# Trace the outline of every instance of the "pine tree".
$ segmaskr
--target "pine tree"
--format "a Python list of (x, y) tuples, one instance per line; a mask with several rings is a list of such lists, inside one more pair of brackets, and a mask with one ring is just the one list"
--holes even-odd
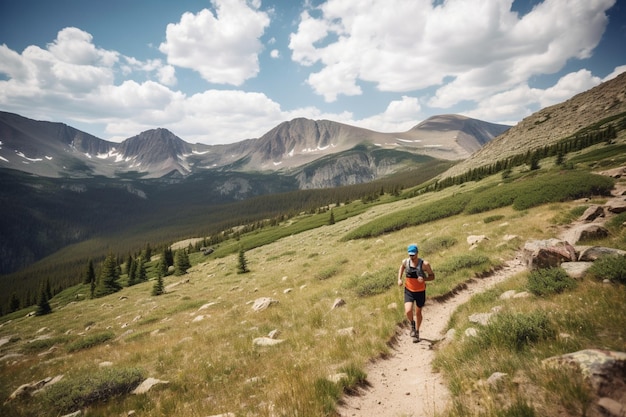
[(165, 261), (165, 265), (168, 267), (173, 265), (174, 263), (174, 259), (171, 247), (166, 247), (164, 250), (162, 257)]
[(15, 292), (13, 293), (12, 293), (9, 304), (10, 312), (14, 312), (20, 309), (20, 301)]
[(45, 285), (42, 285), (40, 292), (39, 298), (37, 304), (37, 309), (35, 313), (36, 316), (40, 316), (48, 314), (52, 312), (52, 309), (49, 303), (49, 299), (47, 293)]
[(136, 284), (138, 280), (137, 275), (137, 263), (135, 259), (130, 260), (130, 265), (128, 268), (128, 286), (132, 286)]
[(152, 292), (152, 296), (156, 296), (160, 295), (164, 293), (164, 288), (163, 277), (161, 273), (159, 272), (157, 276), (157, 279), (153, 287)]
[(157, 268), (157, 274), (159, 274), (163, 277), (168, 275), (168, 268), (167, 263), (165, 259), (161, 258), (158, 262), (157, 265), (156, 270)]
[(94, 292), (94, 297), (101, 297), (118, 291), (122, 288), (118, 282), (119, 276), (119, 269), (114, 255), (110, 254), (104, 260), (97, 285)]
[(174, 275), (178, 276), (186, 274), (188, 269), (191, 267), (189, 259), (187, 253), (184, 249), (180, 249), (176, 251), (174, 259)]
[(240, 274), (246, 273), (250, 271), (248, 268), (244, 250), (241, 248), (239, 252), (238, 271), (239, 275)]
[(145, 255), (144, 259), (148, 262), (151, 260), (152, 255), (152, 251), (151, 247), (149, 243), (147, 243), (145, 251)]
[(330, 211), (329, 225), (331, 225), (335, 224), (335, 219), (334, 214), (332, 208)]
[(94, 267), (93, 262), (90, 258), (85, 272), (83, 283), (86, 284), (90, 284), (94, 281), (95, 281), (96, 276)]
[(137, 269), (137, 279), (139, 282), (143, 282), (147, 281), (147, 273), (145, 263), (143, 259), (144, 258), (140, 258), (138, 262)]

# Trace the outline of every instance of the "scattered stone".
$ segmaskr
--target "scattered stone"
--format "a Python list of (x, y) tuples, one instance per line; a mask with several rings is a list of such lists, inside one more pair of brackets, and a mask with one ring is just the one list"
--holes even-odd
[(40, 391), (46, 387), (55, 383), (59, 382), (63, 377), (63, 375), (59, 375), (55, 377), (48, 377), (39, 381), (24, 384), (17, 388), (9, 397), (6, 401), (10, 401), (15, 399), (33, 395), (35, 392)]
[(328, 378), (328, 380), (334, 383), (338, 383), (343, 379), (347, 379), (348, 377), (349, 376), (345, 373), (336, 373), (338, 374), (330, 375)]
[(276, 339), (279, 334), (280, 334), (279, 330), (275, 329), (271, 331), (270, 331), (268, 335), (268, 337), (272, 339)]
[(478, 334), (478, 332), (476, 328), (470, 328), (472, 327), (468, 328), (467, 328), (464, 333), (466, 337), (476, 337)]
[(237, 416), (233, 413), (227, 412), (229, 413), (225, 413), (217, 415), (209, 416), (210, 417), (235, 417)]
[(626, 211), (626, 201), (614, 199), (607, 202), (606, 206), (607, 210), (611, 212), (611, 213), (618, 214), (622, 213)]
[(101, 368), (109, 367), (113, 366), (113, 362), (107, 361), (102, 361), (104, 362), (101, 362), (97, 365)]
[(193, 318), (192, 322), (197, 323), (195, 322), (199, 322), (205, 319), (206, 316), (204, 315), (199, 315)]
[(287, 294), (293, 291), (293, 289), (292, 288), (288, 288), (282, 291), (284, 292), (282, 293)]
[(210, 308), (212, 306), (218, 304), (215, 302), (210, 302), (208, 303), (207, 303), (198, 308), (198, 311), (204, 310)]
[(579, 221), (590, 222), (595, 220), (599, 217), (604, 217), (605, 213), (603, 207), (598, 205), (593, 205), (589, 207), (588, 207), (583, 214), (579, 217)]
[(499, 298), (502, 300), (506, 300), (514, 297), (516, 293), (516, 291), (514, 290), (508, 290), (501, 294)]
[(337, 332), (338, 335), (343, 336), (350, 336), (350, 337), (356, 334), (354, 327), (349, 327), (347, 328), (339, 329)]
[(498, 372), (494, 372), (487, 380), (486, 383), (491, 387), (495, 387), (501, 383), (507, 375), (507, 373)]
[(485, 240), (490, 240), (484, 235), (469, 235), (466, 240), (469, 245), (471, 246), (476, 245), (480, 243)]
[(622, 392), (626, 392), (626, 353), (622, 352), (597, 349), (587, 349), (567, 354), (548, 358), (543, 361), (544, 365), (561, 367), (560, 366), (567, 365), (579, 370), (588, 381), (597, 394), (604, 397), (609, 391), (614, 392), (621, 388)]
[(586, 262), (592, 262), (603, 256), (626, 256), (626, 251), (618, 249), (606, 247), (596, 246), (588, 246), (581, 249), (578, 260)]
[(262, 311), (268, 308), (273, 304), (278, 303), (278, 300), (273, 299), (268, 297), (262, 297), (255, 300), (253, 305), (252, 308), (254, 311)]
[(531, 296), (531, 294), (530, 293), (526, 291), (521, 291), (523, 292), (516, 293), (513, 298), (527, 298)]
[(610, 416), (618, 417), (622, 417), (626, 416), (626, 406), (612, 399), (607, 397), (602, 397), (598, 402), (598, 406), (604, 410), (609, 413)]
[(468, 320), (473, 323), (477, 323), (486, 326), (489, 322), (493, 314), (494, 313), (476, 313), (469, 316)]
[(142, 394), (146, 393), (154, 386), (160, 384), (169, 384), (169, 381), (165, 381), (150, 377), (145, 380), (136, 388), (132, 392), (132, 394)]
[(274, 339), (267, 337), (258, 337), (260, 338), (256, 338), (253, 340), (253, 344), (257, 346), (273, 346), (284, 342), (284, 340), (280, 339)]
[(518, 238), (520, 236), (516, 235), (514, 235), (508, 234), (503, 236), (502, 240), (506, 241), (510, 241)]
[(73, 412), (69, 414), (67, 414), (61, 417), (79, 417), (83, 415), (82, 409), (77, 411)]
[(333, 310), (340, 307), (345, 305), (346, 304), (345, 300), (344, 300), (340, 298), (336, 298), (334, 302), (332, 308)]
[(594, 223), (588, 223), (574, 226), (565, 232), (564, 238), (570, 243), (575, 244), (581, 241), (590, 240), (600, 239), (608, 236), (608, 231), (605, 227), (600, 224)]
[(386, 307), (390, 310), (394, 310), (398, 308), (398, 304), (395, 302), (391, 303)]
[(565, 262), (561, 264), (561, 268), (564, 269), (567, 275), (575, 279), (582, 279), (586, 273), (589, 268), (593, 265), (593, 262)]

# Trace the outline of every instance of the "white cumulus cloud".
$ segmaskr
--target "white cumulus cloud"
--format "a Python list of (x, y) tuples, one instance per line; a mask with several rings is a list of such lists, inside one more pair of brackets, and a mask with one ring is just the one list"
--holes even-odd
[(166, 41), (160, 44), (159, 50), (167, 55), (168, 64), (191, 69), (198, 72), (205, 80), (213, 83), (239, 86), (248, 79), (256, 76), (259, 71), (258, 55), (264, 47), (259, 39), (270, 22), (268, 15), (264, 12), (257, 10), (259, 2), (252, 4), (242, 0), (211, 0), (216, 9), (216, 14), (206, 8), (195, 14), (186, 12), (177, 23), (168, 24), (166, 32)]

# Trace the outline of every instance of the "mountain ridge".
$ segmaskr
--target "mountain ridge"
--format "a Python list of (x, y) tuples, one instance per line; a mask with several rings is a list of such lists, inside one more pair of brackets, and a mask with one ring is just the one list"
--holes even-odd
[(626, 71), (616, 77), (584, 92), (580, 93), (565, 101), (542, 109), (525, 118), (516, 125), (482, 147), (469, 157), (455, 165), (442, 174), (442, 178), (450, 177), (462, 174), (470, 169), (491, 164), (498, 160), (503, 160), (518, 154), (554, 144), (560, 140), (576, 133), (590, 125), (626, 112)]
[[(190, 144), (166, 129), (158, 128), (142, 132), (119, 143), (110, 142), (80, 131), (62, 123), (35, 121), (16, 114), (0, 112), (0, 168), (11, 168), (47, 177), (79, 177), (101, 175), (112, 178), (128, 172), (135, 172), (145, 178), (160, 178), (176, 171), (182, 178), (200, 170), (215, 169), (230, 171), (297, 171), (320, 158), (347, 151), (361, 144), (453, 161), (465, 159), (479, 146), (510, 127), (493, 124), (457, 115), (440, 116), (439, 128), (446, 132), (439, 133), (431, 128), (422, 131), (419, 124), (407, 132), (383, 133), (328, 120), (314, 120), (299, 118), (281, 123), (260, 137), (223, 145)], [(360, 181), (370, 180), (369, 176)], [(466, 129), (469, 124), (473, 129)]]

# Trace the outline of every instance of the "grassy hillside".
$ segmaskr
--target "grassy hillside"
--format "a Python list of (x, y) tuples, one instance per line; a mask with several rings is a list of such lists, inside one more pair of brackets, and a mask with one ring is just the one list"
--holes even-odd
[[(431, 262), (439, 276), (429, 287), (429, 298), (443, 297), (471, 277), (481, 275), (513, 256), (525, 240), (549, 238), (591, 203), (604, 201), (584, 184), (592, 168), (621, 166), (626, 162), (620, 148), (626, 141), (623, 134), (610, 149), (603, 143), (568, 156), (582, 161), (565, 170), (548, 157), (536, 171), (520, 166), (504, 179), (501, 174), (408, 198), (385, 198), (372, 206), (358, 201), (332, 208), (335, 224), (329, 223), (329, 212), (303, 213), (273, 226), (243, 234), (219, 245), (214, 255), (191, 254), (192, 267), (185, 276), (165, 276), (166, 294), (151, 296), (155, 278), (102, 298), (88, 300), (89, 288), (79, 285), (58, 294), (51, 300), (52, 314), (27, 317), (28, 309), (2, 317), (0, 328), (0, 397), (7, 399), (20, 385), (63, 374), (63, 379), (37, 396), (4, 402), (0, 408), (2, 416), (60, 415), (88, 406), (90, 416), (126, 415), (130, 410), (145, 416), (180, 415), (197, 417), (227, 413), (261, 416), (309, 416), (332, 415), (339, 397), (365, 381), (365, 364), (390, 352), (389, 344), (403, 318), (400, 288), (395, 286), (397, 268), (410, 242), (419, 242), (422, 256)], [(567, 341), (556, 343), (549, 336), (530, 346), (512, 350), (488, 340), (477, 346), (458, 342), (448, 346), (436, 365), (447, 375), (453, 397), (453, 408), (447, 415), (461, 415), (478, 410), (486, 416), (515, 415), (578, 415), (585, 404), (584, 393), (574, 381), (564, 396), (549, 375), (540, 371), (524, 373), (547, 355), (590, 347), (625, 350), (626, 322), (621, 307), (626, 296), (624, 284), (604, 286), (587, 277), (582, 285), (564, 293), (521, 300), (510, 307), (513, 320), (532, 321), (536, 315), (547, 319), (551, 334), (568, 333)], [(553, 183), (569, 184), (570, 174), (578, 175), (580, 186), (564, 197), (554, 193), (553, 199), (515, 208), (511, 202), (495, 204), (476, 211), (447, 212), (422, 221), (405, 223), (408, 213), (444, 210), (446, 199), (464, 196), (468, 199), (497, 188), (523, 192), (547, 175)], [(521, 275), (470, 301), (449, 324), (460, 332), (468, 326), (464, 316), (490, 308), (504, 290), (528, 288), (528, 274)], [(504, 386), (499, 392), (477, 389), (467, 396), (476, 381), (496, 369), (532, 379), (511, 397), (514, 384)], [(622, 220), (612, 223), (610, 237), (594, 243), (626, 249), (626, 232)], [(148, 376), (167, 382), (143, 395), (127, 393)], [(470, 250), (466, 236), (483, 234), (489, 237), (477, 250)], [(256, 312), (251, 306), (261, 296), (275, 300), (267, 310)], [(250, 272), (239, 274), (237, 248), (243, 248)], [(351, 235), (357, 230), (373, 230), (390, 223), (396, 226), (364, 237)], [(273, 333), (280, 344), (259, 347), (254, 341)], [(500, 361), (485, 361), (480, 349), (487, 349), (489, 356)], [(336, 298), (344, 299), (346, 305), (332, 310)], [(593, 152), (603, 155), (603, 160), (585, 158)], [(584, 298), (586, 305), (572, 301)]]
[[(41, 282), (49, 282), (53, 294), (81, 282), (88, 260), (99, 262), (110, 252), (122, 258), (139, 253), (149, 245), (157, 251), (178, 240), (194, 237), (215, 235), (239, 226), (266, 222), (279, 218), (290, 218), (303, 212), (313, 212), (332, 204), (344, 204), (361, 199), (374, 203), (382, 193), (397, 195), (399, 191), (431, 179), (449, 167), (449, 162), (433, 161), (371, 183), (327, 189), (293, 191), (295, 187), (292, 179), (276, 174), (224, 174), (217, 172), (196, 175), (184, 181), (171, 184), (161, 180), (145, 181), (129, 178), (124, 182), (103, 178), (87, 180), (45, 179), (7, 171), (0, 172), (0, 180), (12, 185), (0, 192), (0, 252), (3, 266), (22, 265), (18, 272), (0, 275), (0, 315), (10, 312), (10, 299), (15, 295), (22, 307), (35, 304)], [(241, 201), (233, 201), (232, 196), (221, 196), (217, 190), (234, 178), (245, 180), (255, 192)], [(149, 198), (141, 198), (136, 191), (144, 192)]]

